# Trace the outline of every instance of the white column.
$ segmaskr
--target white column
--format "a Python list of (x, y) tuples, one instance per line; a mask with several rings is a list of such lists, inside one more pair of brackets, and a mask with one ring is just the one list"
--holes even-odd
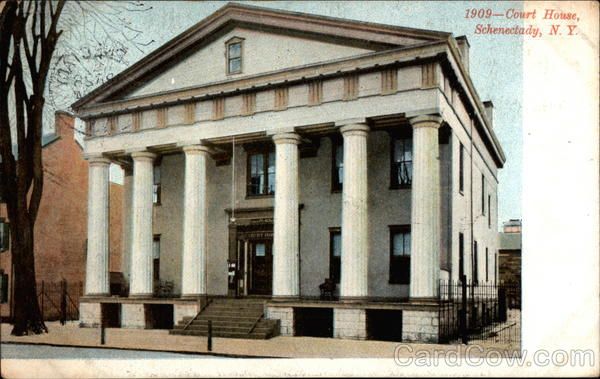
[(153, 295), (153, 260), (152, 255), (153, 233), (152, 227), (153, 209), (153, 163), (156, 155), (148, 152), (136, 152), (131, 154), (134, 163), (133, 180), (132, 217), (132, 240), (131, 263), (130, 296), (135, 297), (148, 297)]
[(273, 136), (276, 149), (276, 178), (274, 218), (273, 265), (273, 297), (299, 297), (299, 287), (299, 178), (298, 165), (299, 157), (298, 146), (301, 138), (295, 133), (282, 133)]
[(341, 232), (342, 242), (340, 293), (341, 299), (360, 299), (368, 296), (368, 211), (367, 164), (367, 138), (369, 129), (366, 124), (359, 123), (342, 126), (340, 130), (343, 136), (343, 197), (342, 212), (342, 228)]
[(409, 297), (414, 300), (436, 298), (438, 294), (438, 288), (440, 265), (440, 171), (438, 133), (442, 118), (438, 116), (418, 116), (410, 119), (413, 130), (413, 160), (412, 183), (411, 212), (411, 245), (410, 284)]
[(109, 172), (110, 160), (99, 157), (89, 158), (88, 181), (88, 218), (87, 231), (88, 235), (87, 246), (86, 277), (85, 292), (86, 296), (108, 296), (110, 292), (109, 285)]
[(209, 151), (206, 146), (198, 145), (184, 146), (185, 162), (184, 201), (183, 228), (182, 280), (182, 296), (194, 297), (206, 294), (206, 281), (207, 219), (207, 162)]

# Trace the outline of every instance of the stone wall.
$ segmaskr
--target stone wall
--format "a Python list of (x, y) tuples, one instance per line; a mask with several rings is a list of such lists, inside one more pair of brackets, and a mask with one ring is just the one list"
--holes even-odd
[(403, 310), (402, 315), (402, 340), (406, 342), (424, 342), (437, 343), (439, 339), (439, 315), (438, 311), (413, 311)]
[(185, 317), (195, 317), (199, 310), (198, 304), (174, 304), (173, 309), (174, 309), (173, 320), (174, 324), (176, 324), (180, 321)]
[(358, 339), (362, 340), (366, 339), (366, 309), (348, 309), (336, 308), (334, 311), (334, 338), (353, 339)]
[(81, 302), (79, 308), (80, 315), (79, 318), (81, 327), (99, 327), (101, 324), (101, 303), (91, 303)]
[(130, 304), (122, 303), (121, 306), (121, 327), (125, 328), (146, 329), (146, 318), (145, 313), (144, 304)]
[(265, 318), (273, 320), (280, 320), (280, 336), (294, 336), (294, 312), (292, 307), (273, 307), (265, 306)]

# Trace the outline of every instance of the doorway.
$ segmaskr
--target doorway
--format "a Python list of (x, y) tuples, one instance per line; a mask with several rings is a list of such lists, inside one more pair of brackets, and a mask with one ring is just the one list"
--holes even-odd
[(235, 292), (236, 296), (249, 296), (253, 295), (266, 296), (272, 296), (273, 260), (273, 222), (272, 218), (261, 218), (259, 219), (252, 219), (240, 220), (230, 236), (230, 242), (234, 248), (234, 255), (230, 254), (230, 262), (234, 262), (230, 268), (233, 272), (230, 275), (235, 283)]
[(248, 294), (253, 295), (272, 295), (272, 263), (273, 259), (272, 252), (272, 239), (256, 239), (248, 241), (248, 252), (247, 250), (249, 267), (248, 272), (249, 276), (248, 281)]

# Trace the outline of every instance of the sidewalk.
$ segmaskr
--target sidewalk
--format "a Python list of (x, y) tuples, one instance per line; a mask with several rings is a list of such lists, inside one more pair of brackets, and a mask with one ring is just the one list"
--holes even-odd
[[(168, 330), (147, 330), (106, 328), (106, 345), (100, 345), (100, 329), (79, 327), (77, 322), (70, 322), (63, 326), (58, 322), (46, 322), (49, 333), (40, 335), (16, 337), (9, 334), (13, 327), (9, 324), (1, 324), (0, 339), (2, 343), (34, 343), (67, 346), (99, 347), (194, 353), (244, 357), (331, 358), (394, 358), (395, 350), (399, 345), (408, 346), (413, 349), (413, 354), (406, 348), (401, 349), (401, 355), (414, 356), (415, 351), (454, 351), (459, 350), (459, 355), (463, 356), (468, 346), (462, 345), (446, 345), (375, 341), (364, 341), (308, 337), (277, 337), (267, 340), (253, 340), (222, 338), (213, 338), (213, 352), (207, 351), (207, 337), (169, 335)], [(512, 350), (509, 345), (482, 345), (482, 349), (471, 349), (471, 355), (479, 356), (490, 350), (503, 351)]]

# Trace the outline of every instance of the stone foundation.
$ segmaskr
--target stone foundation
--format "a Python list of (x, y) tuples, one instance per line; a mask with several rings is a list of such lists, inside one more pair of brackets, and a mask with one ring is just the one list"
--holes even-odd
[(81, 302), (79, 308), (80, 327), (100, 327), (101, 323), (101, 303), (91, 303)]
[(192, 304), (174, 304), (173, 309), (174, 314), (173, 315), (173, 321), (175, 325), (185, 317), (195, 317), (199, 310), (199, 305), (196, 303)]
[(294, 336), (294, 312), (292, 307), (273, 307), (265, 306), (265, 315), (266, 319), (276, 320), (280, 320), (280, 336)]
[(146, 329), (146, 317), (145, 313), (144, 304), (140, 304), (132, 303), (134, 304), (121, 303), (121, 327), (124, 328)]
[(334, 319), (333, 323), (334, 327), (334, 338), (351, 339), (357, 339), (362, 340), (366, 339), (366, 310), (362, 309), (350, 309), (336, 308), (334, 311)]
[(422, 342), (437, 343), (439, 340), (439, 313), (436, 311), (422, 311), (402, 310), (402, 340), (406, 342)]

